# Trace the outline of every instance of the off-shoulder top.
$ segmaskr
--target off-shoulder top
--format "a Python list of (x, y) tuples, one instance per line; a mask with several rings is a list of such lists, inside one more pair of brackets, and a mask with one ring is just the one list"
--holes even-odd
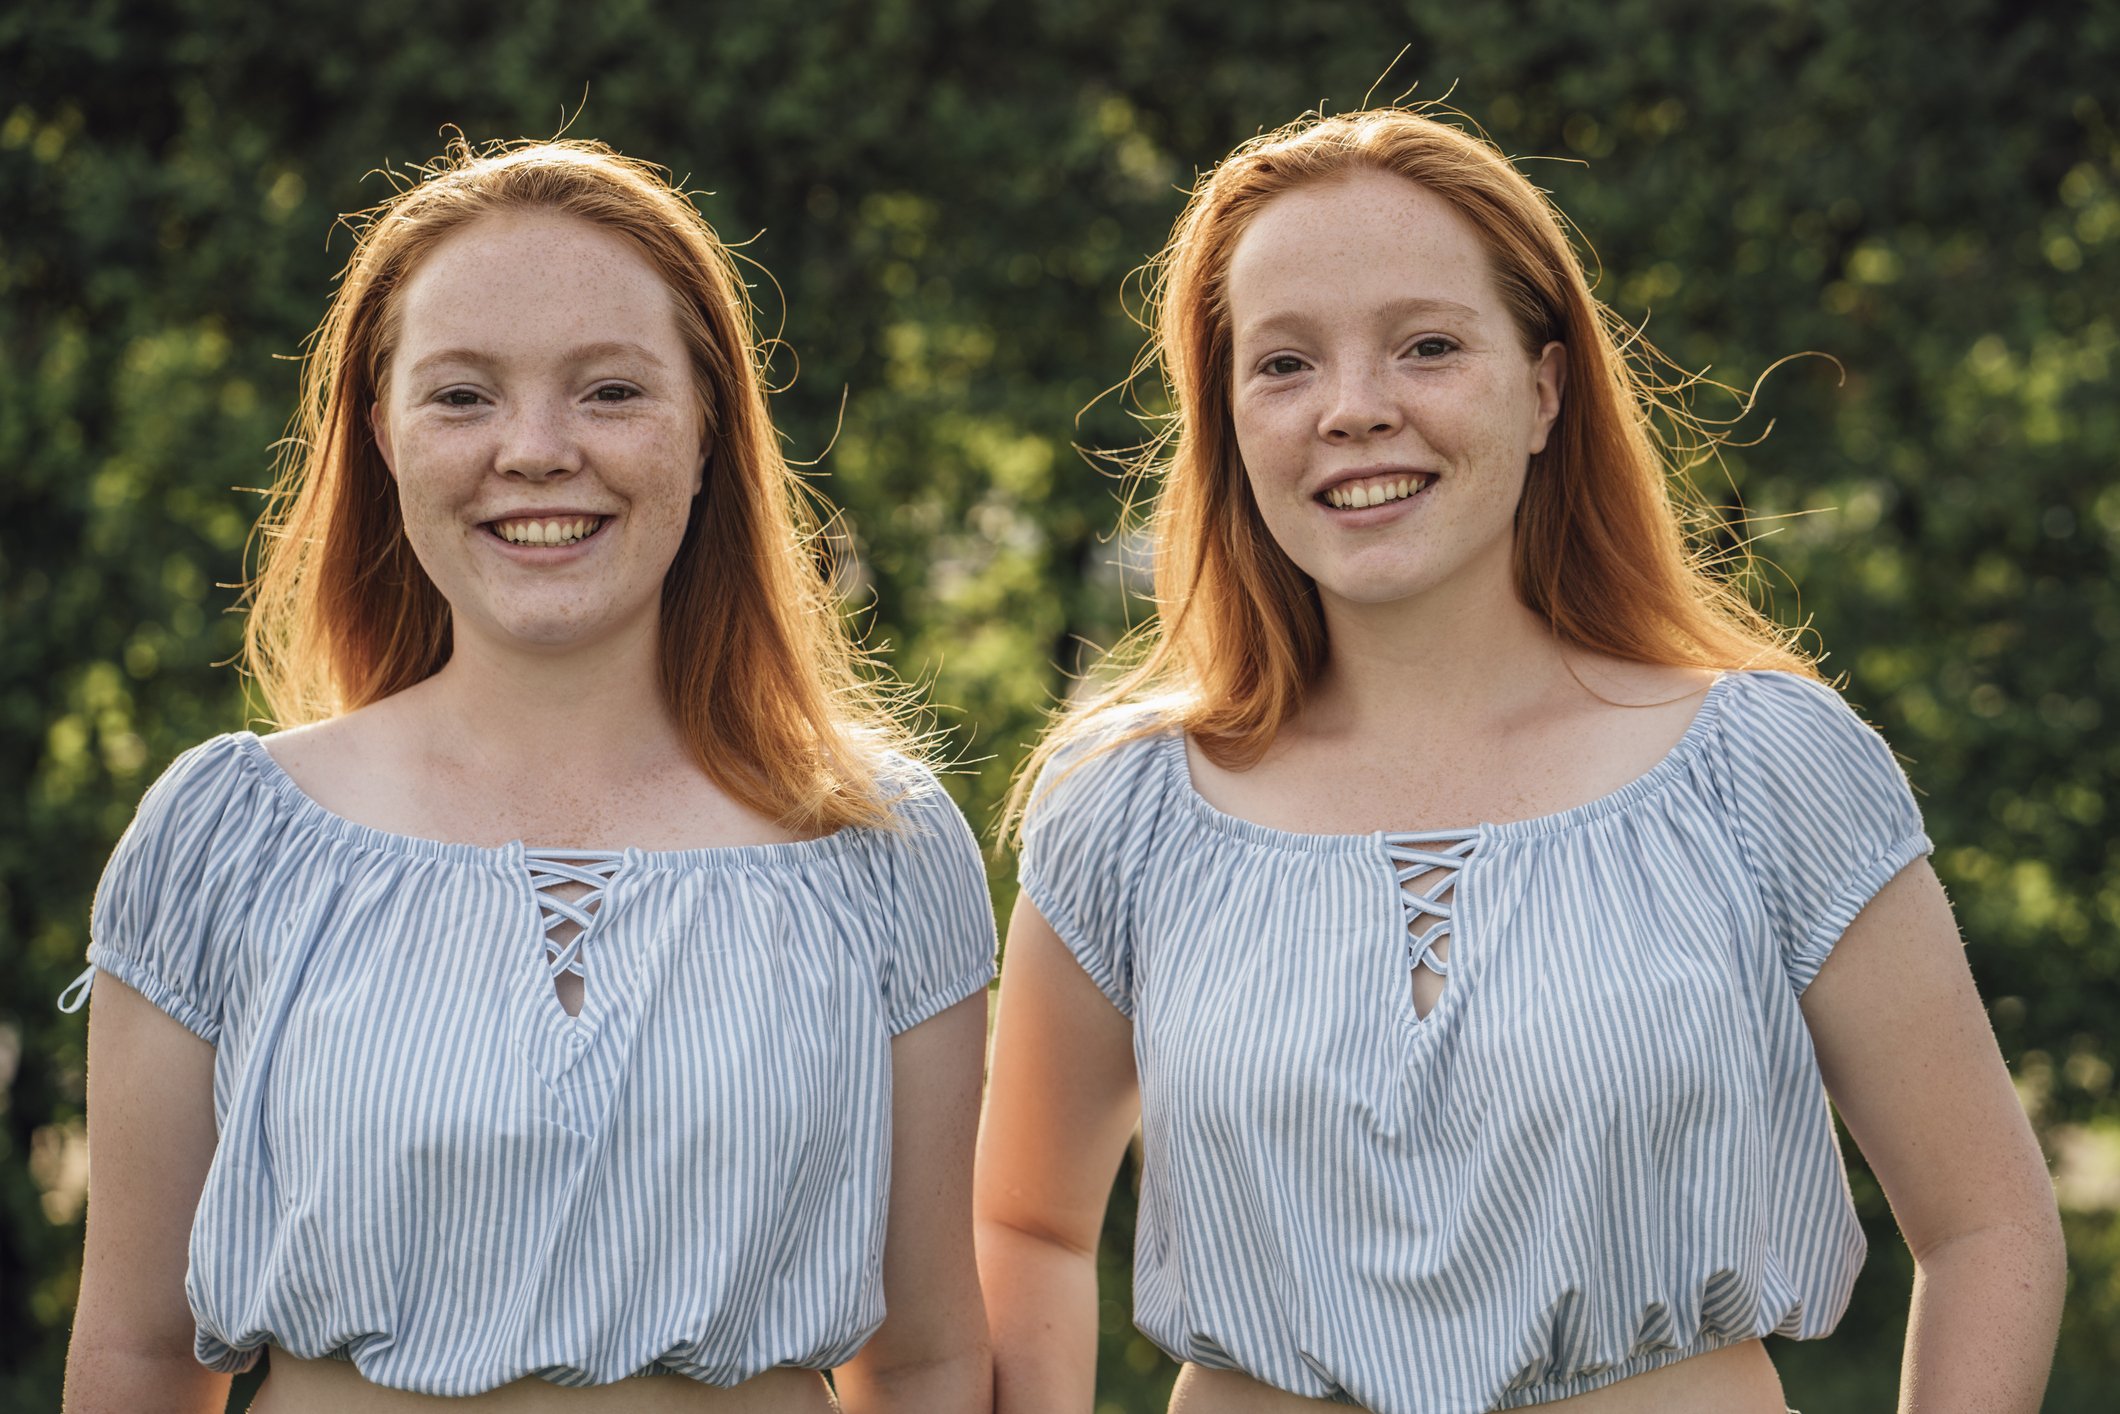
[[(213, 1045), (218, 1144), (193, 1223), (187, 1284), (201, 1362), (225, 1372), (246, 1368), (268, 1341), (300, 1357), (347, 1357), (374, 1383), (436, 1395), (471, 1395), (528, 1375), (569, 1386), (668, 1372), (727, 1387), (777, 1365), (823, 1369), (851, 1359), (883, 1318), (881, 1271), (889, 1184), (891, 1037), (985, 987), (993, 972), (994, 922), (976, 842), (933, 776), (904, 762), (899, 832), (848, 828), (814, 841), (667, 852), (616, 851), (602, 862), (588, 928), (552, 959), (531, 854), (521, 842), (491, 849), (387, 834), (332, 815), (301, 792), (252, 734), (213, 738), (179, 758), (149, 792), (106, 869), (93, 910), (91, 960)], [(553, 984), (561, 968), (583, 975), (579, 1014), (562, 1009)]]
[[(1294, 834), (1219, 813), (1191, 785), (1182, 735), (1166, 729), (1113, 746), (1095, 739), (1057, 757), (1034, 788), (1022, 863), (1022, 888), (1132, 1028), (1141, 1090), (1144, 1161), (1135, 1257), (1136, 1324), (1172, 1357), (1388, 1414), (1451, 1414), (1555, 1401), (1749, 1337), (1825, 1335), (1843, 1313), (1865, 1250), (1799, 998), (1864, 902), (1931, 845), (1893, 753), (1827, 686), (1764, 670), (1720, 677), (1665, 760), (1615, 793), (1555, 815), (1426, 836)], [(1409, 963), (1448, 971), (1440, 998), (1424, 1016), (1414, 1011)], [(1450, 929), (1447, 963), (1431, 951), (1440, 914)]]

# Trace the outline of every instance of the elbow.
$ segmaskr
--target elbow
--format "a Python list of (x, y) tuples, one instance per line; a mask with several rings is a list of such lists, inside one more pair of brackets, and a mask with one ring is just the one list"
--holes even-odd
[(1067, 1232), (1058, 1227), (990, 1211), (976, 1211), (974, 1220), (976, 1245), (983, 1251), (992, 1251), (1008, 1246), (1015, 1246), (1095, 1264), (1099, 1233), (1080, 1234)]
[(963, 1411), (967, 1414), (991, 1414), (993, 1394), (993, 1363), (990, 1345), (982, 1325), (947, 1343), (896, 1349), (885, 1352), (865, 1352), (857, 1379), (847, 1379), (852, 1370), (841, 1370), (841, 1394), (847, 1409)]
[(1918, 1272), (1933, 1275), (1962, 1267), (1981, 1269), (1992, 1280), (2018, 1279), (2028, 1295), (2048, 1290), (2057, 1292), (2065, 1285), (2067, 1260), (2065, 1236), (2058, 1208), (2049, 1190), (2041, 1201), (2026, 1201), (2008, 1213), (1994, 1214), (1989, 1222), (1919, 1242), (1908, 1241)]

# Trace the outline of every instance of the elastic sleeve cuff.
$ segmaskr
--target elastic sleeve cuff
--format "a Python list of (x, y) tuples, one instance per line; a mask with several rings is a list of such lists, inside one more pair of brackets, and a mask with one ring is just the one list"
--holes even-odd
[(1934, 845), (1926, 834), (1918, 830), (1897, 840), (1851, 877), (1812, 922), (1804, 942), (1785, 958), (1785, 967), (1793, 990), (1800, 995), (1806, 990), (1850, 924), (1876, 894), (1914, 860), (1933, 853)]
[(225, 1344), (201, 1331), (195, 1337), (194, 1354), (199, 1363), (211, 1371), (227, 1374), (243, 1374), (256, 1366), (265, 1350), (265, 1346), (233, 1347)]
[(160, 1010), (211, 1045), (217, 1045), (221, 1029), (220, 1024), (165, 980), (151, 973), (136, 959), (118, 955), (96, 942), (89, 950), (88, 960), (100, 973), (109, 975), (137, 992)]
[(1102, 995), (1130, 1022), (1134, 1015), (1133, 998), (1116, 974), (1108, 958), (1090, 940), (1087, 931), (1079, 927), (1071, 911), (1047, 889), (1034, 869), (1025, 868), (1019, 876), (1019, 888), (1063, 943)]
[(994, 960), (990, 955), (974, 968), (960, 974), (948, 983), (922, 995), (910, 1004), (891, 1013), (886, 1019), (891, 1036), (899, 1035), (968, 997), (987, 988), (996, 974)]

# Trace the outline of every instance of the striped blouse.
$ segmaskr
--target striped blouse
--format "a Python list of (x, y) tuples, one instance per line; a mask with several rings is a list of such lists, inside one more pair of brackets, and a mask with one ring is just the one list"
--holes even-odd
[(246, 1368), (268, 1341), (300, 1357), (341, 1356), (377, 1384), (436, 1395), (471, 1395), (528, 1375), (577, 1387), (662, 1372), (729, 1387), (776, 1365), (826, 1369), (853, 1357), (884, 1316), (881, 1274), (889, 1177), (892, 1036), (985, 987), (993, 972), (994, 925), (979, 853), (961, 815), (929, 774), (908, 765), (900, 834), (850, 828), (810, 842), (617, 855), (586, 928), (565, 952), (584, 980), (578, 1015), (560, 1006), (530, 859), (522, 843), (492, 849), (385, 834), (330, 814), (299, 790), (252, 734), (218, 737), (183, 755), (149, 792), (108, 866), (93, 910), (91, 960), (212, 1044), (219, 1141), (193, 1224), (187, 1285), (201, 1362), (223, 1372)]
[[(1243, 1371), (1270, 1386), (1392, 1414), (1454, 1414), (1555, 1401), (1753, 1336), (1823, 1336), (1840, 1318), (1865, 1252), (1799, 997), (1864, 902), (1931, 845), (1892, 752), (1828, 687), (1774, 671), (1718, 679), (1678, 745), (1651, 771), (1608, 796), (1554, 815), (1427, 836), (1293, 834), (1219, 813), (1194, 790), (1175, 730), (1056, 759), (1034, 793), (1022, 866), (1024, 891), (1132, 1028), (1141, 1090), (1144, 1161), (1135, 1257), (1137, 1326), (1175, 1359)], [(1438, 1002), (1417, 1014), (1408, 966), (1448, 973)], [(1447, 921), (1447, 958), (1431, 950)]]

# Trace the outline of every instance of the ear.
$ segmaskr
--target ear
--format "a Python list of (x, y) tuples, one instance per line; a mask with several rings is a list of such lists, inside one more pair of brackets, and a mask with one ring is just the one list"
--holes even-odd
[(1535, 455), (1544, 450), (1562, 404), (1567, 374), (1566, 346), (1557, 341), (1547, 342), (1540, 352), (1534, 372), (1537, 400), (1529, 451)]
[(370, 404), (367, 415), (372, 436), (380, 455), (392, 477), (396, 477), (395, 462), (388, 419), (379, 399)]
[(705, 475), (712, 464), (714, 451), (711, 440), (703, 438), (694, 478), (692, 495), (696, 498), (704, 488)]

